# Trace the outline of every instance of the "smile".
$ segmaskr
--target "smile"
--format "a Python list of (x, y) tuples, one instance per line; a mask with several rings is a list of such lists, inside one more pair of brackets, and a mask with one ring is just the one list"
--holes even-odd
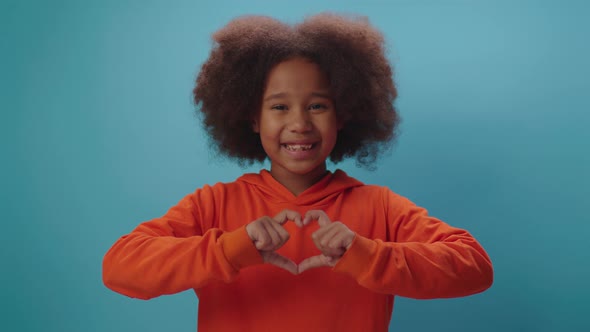
[(311, 149), (316, 145), (314, 144), (282, 144), (287, 150), (292, 151), (306, 151)]

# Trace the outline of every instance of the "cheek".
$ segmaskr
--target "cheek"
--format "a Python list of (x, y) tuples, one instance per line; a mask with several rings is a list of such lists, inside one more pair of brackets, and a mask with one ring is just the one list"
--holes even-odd
[(279, 136), (278, 133), (279, 133), (277, 129), (272, 127), (273, 126), (262, 126), (260, 130), (260, 135), (262, 139), (270, 140), (275, 139)]
[(329, 139), (333, 146), (336, 142), (338, 134), (338, 132), (341, 127), (341, 126), (335, 117), (332, 119), (326, 125), (325, 132)]
[(336, 143), (338, 134), (337, 130), (334, 130), (331, 136), (330, 137), (330, 150), (331, 148), (332, 150)]
[(338, 132), (336, 127), (331, 127), (324, 131), (323, 140), (323, 149), (325, 154), (329, 155), (332, 151), (336, 143), (338, 135)]
[(277, 146), (280, 140), (280, 131), (273, 127), (268, 125), (263, 124), (260, 127), (260, 129), (259, 133), (262, 145), (265, 150), (272, 147)]

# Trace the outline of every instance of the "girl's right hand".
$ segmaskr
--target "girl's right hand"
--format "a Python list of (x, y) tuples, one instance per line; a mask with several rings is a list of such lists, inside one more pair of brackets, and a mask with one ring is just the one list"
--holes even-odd
[(290, 221), (295, 222), (297, 226), (302, 227), (302, 223), (300, 214), (291, 210), (283, 210), (273, 218), (266, 216), (260, 218), (252, 222), (246, 226), (246, 231), (263, 258), (264, 262), (271, 264), (284, 269), (294, 274), (298, 274), (298, 269), (297, 264), (287, 258), (275, 252), (289, 240), (290, 235), (282, 226), (285, 222)]

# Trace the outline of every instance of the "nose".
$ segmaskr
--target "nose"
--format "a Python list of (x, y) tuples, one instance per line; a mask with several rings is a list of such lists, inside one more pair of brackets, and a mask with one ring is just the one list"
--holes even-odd
[(307, 109), (303, 108), (292, 109), (289, 119), (289, 129), (294, 132), (307, 132), (312, 129), (312, 125), (310, 115)]

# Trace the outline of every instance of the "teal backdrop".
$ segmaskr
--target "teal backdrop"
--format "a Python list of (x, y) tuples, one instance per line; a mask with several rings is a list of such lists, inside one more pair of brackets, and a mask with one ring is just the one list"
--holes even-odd
[(231, 181), (244, 172), (255, 172), (265, 165), (243, 168), (214, 156), (194, 115), (191, 94), (194, 80), (211, 47), (210, 34), (238, 15), (263, 14), (291, 22), (324, 10), (365, 15), (385, 34), (400, 96), (396, 103), (402, 117), (401, 134), (392, 152), (382, 158), (375, 172), (356, 168), (350, 161), (335, 165), (367, 183), (383, 184), (429, 209), (431, 214), (472, 232), (486, 248), (495, 266), (495, 282), (487, 292), (466, 298), (424, 301), (398, 298), (391, 322), (391, 331), (589, 331), (590, 227), (588, 208), (590, 204), (589, 58), (590, 6), (584, 1), (260, 1), (2, 1), (0, 6), (1, 180), (1, 331), (195, 331), (198, 300), (191, 291), (146, 301), (128, 298), (104, 288), (101, 278), (102, 257), (115, 240), (142, 222), (162, 215), (183, 196), (208, 182)]

